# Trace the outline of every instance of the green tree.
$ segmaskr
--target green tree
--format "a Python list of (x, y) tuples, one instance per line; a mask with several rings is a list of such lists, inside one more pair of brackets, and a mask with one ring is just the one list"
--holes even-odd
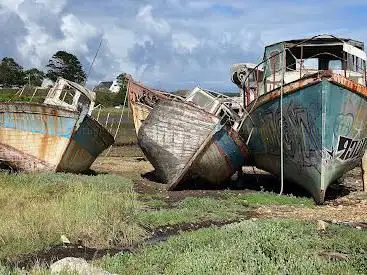
[(114, 107), (112, 106), (116, 105), (115, 103), (115, 97), (117, 96), (109, 91), (97, 91), (96, 94), (96, 105), (100, 104), (104, 106), (105, 107)]
[(19, 65), (13, 58), (9, 57), (4, 57), (6, 58), (3, 58), (0, 64), (0, 84), (4, 85), (5, 87), (9, 87), (15, 85), (24, 85), (25, 83), (24, 75), (22, 66)]
[(46, 76), (52, 80), (56, 81), (58, 77), (62, 77), (68, 80), (76, 82), (82, 84), (86, 79), (86, 75), (78, 58), (74, 55), (64, 51), (59, 51), (53, 55), (49, 62), (47, 66), (48, 70)]
[(121, 73), (121, 74), (117, 76), (117, 83), (118, 83), (120, 87), (119, 92), (115, 95), (114, 102), (117, 105), (123, 105), (127, 91), (127, 87), (129, 79), (131, 77), (129, 74), (125, 73)]
[(24, 73), (27, 83), (30, 83), (31, 86), (41, 86), (42, 83), (45, 77), (45, 73), (35, 68), (33, 68), (24, 72)]

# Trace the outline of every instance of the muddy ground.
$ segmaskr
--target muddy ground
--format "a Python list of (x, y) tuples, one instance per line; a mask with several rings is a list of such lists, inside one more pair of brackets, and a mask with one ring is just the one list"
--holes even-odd
[[(235, 182), (230, 182), (216, 189), (208, 189), (200, 184), (193, 184), (188, 190), (174, 191), (167, 191), (165, 185), (156, 180), (154, 173), (154, 169), (149, 162), (145, 159), (143, 154), (137, 145), (114, 147), (108, 155), (104, 155), (98, 158), (91, 168), (97, 173), (111, 173), (130, 178), (134, 181), (134, 188), (142, 200), (148, 195), (162, 199), (169, 205), (175, 202), (181, 201), (187, 197), (210, 197), (219, 198), (224, 195), (224, 191), (236, 194), (240, 194), (259, 191), (279, 192), (280, 188), (280, 183), (278, 179), (267, 173), (258, 169), (251, 167), (244, 168), (244, 176), (239, 180)], [(288, 206), (261, 206), (257, 209), (257, 213), (260, 217), (269, 218), (279, 217), (284, 218), (293, 218), (311, 220), (321, 219), (336, 222), (345, 222), (350, 221), (362, 223), (367, 222), (367, 193), (363, 192), (361, 172), (361, 168), (355, 168), (329, 187), (326, 194), (326, 201), (323, 205), (312, 208), (303, 208)], [(298, 196), (311, 197), (305, 190), (291, 183), (285, 183), (284, 194), (292, 194)]]

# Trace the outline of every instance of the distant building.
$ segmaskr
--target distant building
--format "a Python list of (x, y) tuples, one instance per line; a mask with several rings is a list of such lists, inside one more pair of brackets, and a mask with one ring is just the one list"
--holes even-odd
[(113, 82), (111, 81), (103, 81), (99, 83), (94, 89), (96, 91), (104, 91), (109, 90), (109, 89), (111, 86)]
[(119, 83), (118, 85), (117, 80), (113, 80), (115, 81), (103, 81), (98, 84), (95, 88), (94, 90), (97, 92), (100, 91), (109, 91), (113, 93), (118, 93), (120, 88)]
[(120, 85), (118, 84), (117, 80), (114, 80), (109, 89), (110, 91), (114, 93), (118, 93), (120, 89)]
[(44, 79), (43, 80), (41, 86), (41, 88), (48, 88), (53, 86), (54, 85), (54, 81), (50, 80), (52, 79), (46, 78)]

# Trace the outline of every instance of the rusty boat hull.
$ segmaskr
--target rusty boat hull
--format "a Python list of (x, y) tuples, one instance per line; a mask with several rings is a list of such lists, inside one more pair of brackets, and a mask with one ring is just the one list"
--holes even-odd
[(83, 172), (89, 169), (96, 157), (105, 149), (113, 143), (113, 137), (97, 122), (88, 115), (73, 111), (60, 107), (43, 104), (36, 104), (20, 102), (12, 103), (0, 103), (0, 165), (10, 168), (17, 171), (24, 171), (28, 172), (37, 171), (44, 171)]
[[(356, 83), (342, 76), (328, 72), (321, 72), (287, 84), (283, 88), (283, 135), (284, 179), (299, 184), (311, 193), (317, 203), (324, 203), (325, 193), (329, 184), (341, 177), (346, 172), (359, 165), (367, 146), (367, 90), (365, 86)], [(275, 175), (280, 176), (281, 167), (280, 104), (280, 87), (266, 94), (261, 96), (247, 107), (249, 114), (248, 118), (244, 121), (241, 134), (244, 139), (249, 140), (248, 147), (256, 166)]]
[(211, 185), (216, 185), (221, 184), (243, 166), (247, 153), (246, 146), (239, 134), (227, 125), (221, 125), (219, 118), (205, 111), (187, 103), (169, 100), (161, 100), (152, 110), (141, 126), (138, 135), (138, 142), (144, 153), (155, 169), (162, 182), (168, 184), (167, 190), (179, 189), (182, 183), (187, 182), (191, 179), (199, 177)]

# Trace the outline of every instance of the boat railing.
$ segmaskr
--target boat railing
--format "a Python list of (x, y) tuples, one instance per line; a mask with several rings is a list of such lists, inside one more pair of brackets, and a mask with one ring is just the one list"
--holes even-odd
[[(7, 100), (7, 102), (11, 102), (12, 101), (17, 99), (15, 98), (17, 98), (21, 99), (24, 95), (24, 94), (28, 92), (26, 92), (27, 85), (25, 85), (19, 89), (18, 90), (11, 98)], [(36, 95), (38, 91), (44, 89), (40, 87), (33, 87), (29, 86), (28, 90), (34, 88), (28, 101), (28, 97), (27, 95), (25, 99), (24, 97), (22, 100), (23, 101), (30, 103), (32, 102)], [(26, 98), (27, 100), (25, 100)]]
[[(107, 118), (103, 121), (101, 120), (100, 122), (100, 118), (101, 110), (103, 109), (107, 109), (104, 105), (100, 104), (99, 104), (93, 108), (93, 112), (95, 112), (97, 109), (97, 115), (94, 119), (99, 123), (105, 127), (107, 129), (109, 129), (109, 132), (112, 132), (112, 130), (114, 123), (115, 122), (113, 117), (111, 117), (111, 116), (111, 112), (107, 112), (106, 117)], [(111, 118), (111, 122), (110, 123), (110, 118)]]
[[(283, 47), (283, 49), (276, 52), (265, 58), (253, 68), (249, 68), (247, 73), (241, 82), (242, 89), (244, 93), (244, 105), (246, 106), (252, 101), (262, 94), (278, 88), (284, 84), (292, 82), (311, 74), (317, 73), (319, 71), (318, 64), (314, 67), (307, 67), (305, 63), (306, 60), (311, 60), (323, 56), (328, 55), (333, 58), (329, 60), (340, 60), (340, 69), (331, 69), (333, 73), (340, 74), (361, 84), (366, 86), (366, 70), (364, 62), (350, 62), (344, 51), (343, 58), (330, 52), (319, 52), (304, 59), (301, 52), (301, 58), (297, 58), (293, 54), (291, 50), (304, 44), (320, 37), (330, 37), (345, 43), (343, 40), (332, 35), (317, 35), (288, 47)], [(288, 54), (294, 58), (295, 62), (287, 64), (286, 58), (286, 54)], [(283, 59), (276, 65), (276, 58)], [(350, 68), (352, 64), (354, 68)]]
[(105, 107), (101, 104), (96, 105), (93, 109), (93, 111), (98, 110), (97, 115), (97, 117), (95, 118), (97, 122), (99, 122), (100, 114), (102, 108), (103, 108)]

